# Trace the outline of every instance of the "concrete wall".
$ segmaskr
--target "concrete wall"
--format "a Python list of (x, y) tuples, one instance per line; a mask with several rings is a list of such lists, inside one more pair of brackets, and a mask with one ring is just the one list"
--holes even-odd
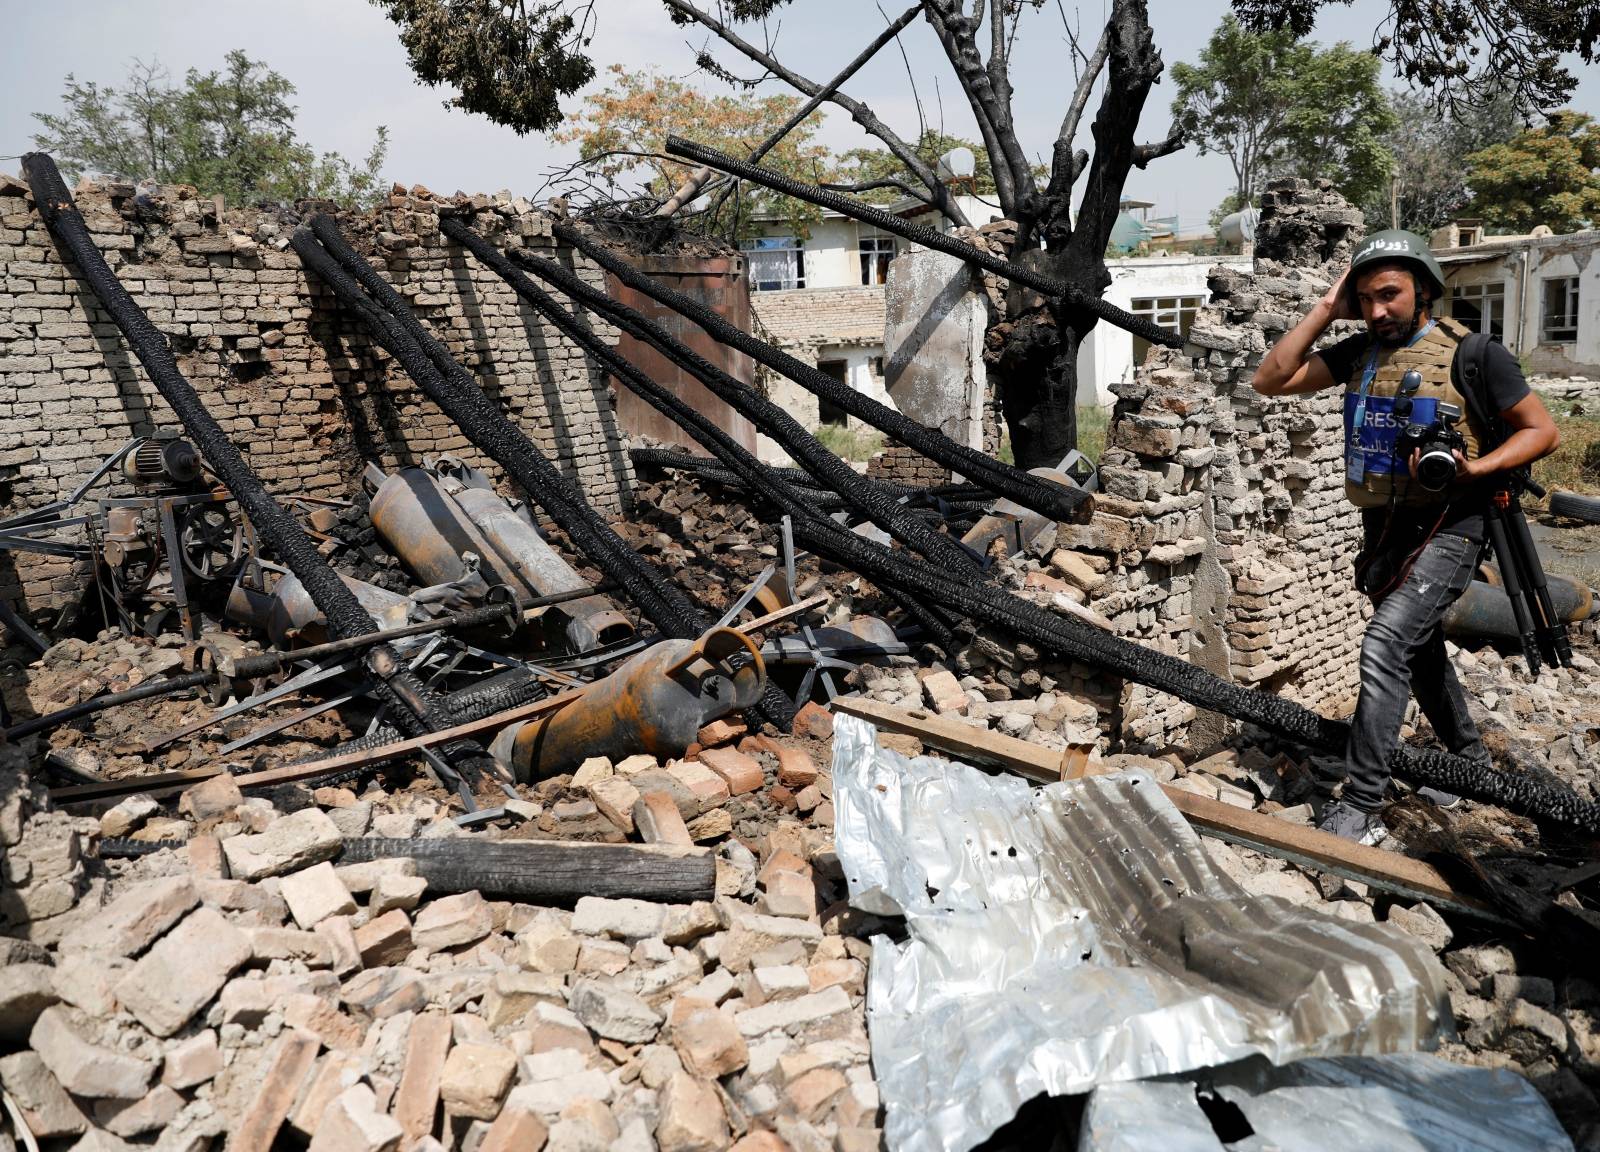
[(982, 422), (987, 378), (982, 355), (989, 311), (978, 281), (965, 261), (957, 257), (921, 249), (906, 252), (892, 262), (886, 294), (885, 373), (887, 390), (900, 412), (967, 446), (982, 449)]
[[(1199, 257), (1177, 256), (1120, 259), (1106, 261), (1113, 280), (1103, 299), (1130, 311), (1134, 299), (1207, 295), (1209, 270), (1217, 265), (1247, 272), (1251, 261), (1234, 257)], [(1101, 321), (1081, 345), (1078, 359), (1079, 403), (1107, 406), (1115, 402), (1114, 386), (1131, 382), (1138, 366), (1134, 361), (1134, 336), (1119, 328)]]
[[(129, 186), (83, 186), (76, 195), (88, 225), (129, 292), (171, 342), (181, 368), (258, 474), (275, 491), (336, 498), (352, 494), (365, 460), (390, 468), (448, 451), (497, 471), (307, 275), (285, 241), (294, 224), (289, 213), (225, 210), (185, 189), (163, 188), (154, 203), (138, 205)], [(73, 267), (65, 265), (22, 185), (0, 179), (0, 510), (11, 515), (61, 498), (130, 437), (182, 433), (179, 425)], [(604, 512), (621, 513), (632, 477), (603, 377), (577, 350), (522, 305), (504, 283), (438, 234), (439, 202), (419, 188), (414, 195), (397, 192), (382, 209), (345, 221), (347, 236), (397, 287), (507, 414)], [(90, 574), (66, 559), (0, 552), (0, 597), (36, 613), (78, 596)], [(497, 244), (554, 248), (548, 218), (525, 201), (474, 197), (478, 226)], [(602, 285), (598, 268), (580, 265), (583, 276)], [(96, 494), (123, 494), (110, 484)]]
[[(1503, 343), (1522, 360), (1528, 371), (1555, 375), (1600, 373), (1600, 232), (1590, 231), (1568, 235), (1519, 240), (1499, 251), (1492, 237), (1484, 246), (1491, 248), (1485, 259), (1456, 261), (1453, 257), (1472, 254), (1472, 248), (1443, 251), (1447, 290), (1470, 284), (1500, 283), (1504, 288), (1506, 313)], [(1544, 280), (1570, 276), (1579, 277), (1579, 308), (1577, 340), (1570, 343), (1547, 343), (1542, 340)]]

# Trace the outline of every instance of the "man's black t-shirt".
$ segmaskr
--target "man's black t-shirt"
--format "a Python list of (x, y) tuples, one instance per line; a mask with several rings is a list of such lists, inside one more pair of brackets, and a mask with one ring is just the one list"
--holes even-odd
[[(1389, 524), (1391, 537), (1403, 538), (1424, 535), (1438, 523), (1438, 531), (1484, 540), (1483, 514), (1492, 488), (1488, 485), (1478, 484), (1457, 488), (1452, 494), (1441, 520), (1439, 507), (1396, 507), (1394, 522)], [(1485, 386), (1493, 409), (1497, 414), (1505, 412), (1530, 394), (1519, 363), (1499, 341), (1487, 345), (1485, 360)], [(1356, 333), (1317, 353), (1323, 360), (1336, 383), (1345, 389), (1362, 370), (1373, 345), (1369, 333)], [(1382, 523), (1385, 517), (1366, 516), (1369, 537), (1373, 522)]]

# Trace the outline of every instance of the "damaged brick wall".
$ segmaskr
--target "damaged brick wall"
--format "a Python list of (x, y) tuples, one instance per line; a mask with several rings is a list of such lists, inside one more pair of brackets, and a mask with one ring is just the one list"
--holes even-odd
[[(1251, 686), (1289, 695), (1306, 706), (1336, 715), (1353, 707), (1365, 602), (1352, 585), (1352, 562), (1359, 545), (1359, 518), (1343, 496), (1341, 402), (1332, 394), (1269, 400), (1253, 392), (1251, 378), (1267, 348), (1304, 316), (1346, 264), (1363, 231), (1361, 214), (1325, 184), (1285, 181), (1272, 184), (1264, 194), (1253, 275), (1217, 268), (1211, 276), (1211, 300), (1195, 319), (1185, 350), (1154, 349), (1133, 382), (1120, 386), (1101, 466), (1103, 494), (1092, 524), (1062, 528), (1058, 544), (1108, 565), (1102, 582), (1087, 595), (1088, 606), (1109, 619), (1117, 632)], [(1223, 721), (1138, 685), (1123, 685), (1114, 722), (1129, 747), (1204, 746), (1223, 733)], [(1354, 328), (1338, 324), (1328, 343)]]
[[(336, 498), (351, 495), (366, 460), (391, 468), (437, 453), (455, 453), (496, 475), (496, 470), (304, 271), (286, 241), (296, 222), (291, 212), (224, 209), (179, 187), (136, 198), (132, 185), (83, 185), (75, 194), (89, 227), (129, 292), (171, 342), (181, 367), (260, 476), (277, 492)], [(182, 434), (180, 426), (86, 287), (64, 264), (23, 185), (0, 177), (0, 507), (8, 516), (62, 498), (131, 436)], [(423, 319), (534, 441), (604, 512), (619, 512), (631, 487), (631, 472), (602, 374), (493, 275), (439, 235), (439, 202), (423, 189), (397, 190), (382, 208), (343, 221), (351, 242), (397, 285)], [(89, 573), (68, 559), (0, 552), (0, 597), (32, 612), (57, 608), (79, 595)], [(472, 197), (480, 226), (496, 244), (554, 248), (548, 217), (527, 202), (503, 195)], [(599, 270), (579, 261), (583, 276), (603, 286)], [(126, 494), (104, 484), (94, 495)]]

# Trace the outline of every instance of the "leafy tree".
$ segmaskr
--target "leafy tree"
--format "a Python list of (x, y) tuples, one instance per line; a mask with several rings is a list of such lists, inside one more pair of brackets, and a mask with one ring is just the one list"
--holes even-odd
[(1397, 121), (1383, 142), (1394, 158), (1389, 180), (1374, 188), (1360, 204), (1369, 228), (1403, 227), (1425, 235), (1464, 214), (1473, 196), (1467, 185), (1467, 155), (1509, 140), (1522, 129), (1524, 119), (1515, 96), (1503, 90), (1487, 96), (1480, 105), (1441, 109), (1431, 98), (1403, 91), (1391, 92), (1390, 99)]
[(317, 153), (294, 132), (293, 84), (238, 49), (228, 54), (223, 71), (188, 70), (183, 87), (174, 87), (160, 64), (135, 62), (122, 89), (66, 77), (61, 114), (35, 113), (44, 130), (33, 138), (37, 147), (51, 153), (71, 180), (87, 172), (125, 180), (193, 185), (204, 193), (237, 202), (282, 201), (308, 197), (361, 205), (374, 201), (382, 188), (380, 172), (387, 150), (387, 129), (379, 127), (371, 153), (357, 167), (335, 152)]
[[(1389, 14), (1375, 28), (1373, 52), (1392, 62), (1400, 75), (1418, 90), (1428, 91), (1452, 106), (1475, 106), (1499, 91), (1508, 91), (1521, 104), (1534, 109), (1554, 108), (1569, 98), (1577, 82), (1560, 58), (1570, 52), (1589, 65), (1600, 59), (1600, 3), (1582, 0), (1389, 0)], [(1351, 0), (1232, 0), (1244, 25), (1253, 32), (1287, 32), (1298, 38), (1311, 34), (1321, 10), (1332, 4), (1348, 5)]]
[(592, 35), (595, 5), (592, 0), (557, 0), (531, 3), (527, 0), (373, 0), (397, 26), (411, 66), (421, 84), (454, 86), (458, 94), (445, 102), (514, 129), (520, 135), (554, 128), (563, 120), (558, 100), (577, 91), (595, 77), (594, 65), (586, 53)]
[[(916, 178), (901, 160), (883, 148), (856, 148), (843, 153), (835, 182), (846, 190), (858, 193), (863, 200), (884, 204), (916, 194)], [(972, 150), (975, 159), (971, 190), (980, 195), (994, 195), (996, 188), (989, 157), (982, 144), (927, 128), (914, 146), (914, 153), (927, 165), (934, 166), (942, 155), (956, 148), (963, 147)]]
[(1468, 156), (1468, 182), (1474, 194), (1474, 211), (1489, 225), (1524, 233), (1543, 223), (1559, 234), (1578, 230), (1600, 221), (1600, 128), (1589, 115), (1562, 109), (1550, 115), (1547, 124)]
[[(799, 98), (782, 94), (709, 95), (678, 79), (611, 65), (609, 86), (585, 98), (583, 110), (552, 138), (561, 143), (576, 143), (587, 170), (613, 187), (625, 181), (636, 181), (654, 200), (665, 200), (682, 180), (686, 169), (662, 151), (667, 136), (672, 133), (735, 154), (746, 154), (792, 116), (803, 104)], [(743, 236), (753, 233), (756, 215), (778, 215), (802, 236), (820, 217), (820, 210), (803, 202), (755, 189), (736, 199), (712, 199), (710, 210), (717, 215), (707, 223), (718, 232)], [(820, 126), (820, 116), (814, 114), (788, 133), (762, 162), (805, 181), (824, 181), (833, 175), (829, 151), (812, 140)]]
[(1267, 175), (1330, 179), (1353, 200), (1388, 177), (1389, 159), (1382, 137), (1394, 126), (1394, 116), (1378, 83), (1379, 59), (1342, 43), (1325, 50), (1295, 40), (1289, 32), (1251, 33), (1232, 15), (1226, 15), (1194, 65), (1180, 63), (1172, 68), (1178, 91), (1172, 107), (1174, 121), (1204, 152), (1214, 150), (1229, 156), (1236, 178), (1234, 204), (1254, 201)]
[(1381, 61), (1370, 52), (1356, 50), (1343, 41), (1324, 51), (1307, 44), (1296, 45), (1281, 83), (1289, 89), (1288, 107), (1280, 126), (1281, 148), (1268, 164), (1273, 174), (1331, 180), (1345, 197), (1356, 203), (1388, 180), (1393, 160), (1382, 139), (1397, 123), (1379, 79)]
[(1200, 54), (1198, 64), (1176, 63), (1171, 72), (1178, 91), (1171, 107), (1174, 123), (1203, 155), (1215, 150), (1229, 157), (1235, 176), (1234, 210), (1239, 203), (1255, 200), (1267, 166), (1281, 146), (1281, 125), (1294, 97), (1285, 81), (1297, 43), (1290, 33), (1248, 33), (1231, 14), (1225, 16)]
[[(1031, 0), (913, 0), (887, 31), (924, 22), (939, 44), (987, 154), (1002, 214), (1018, 224), (1012, 255), (1034, 252), (1042, 268), (1079, 290), (1099, 296), (1111, 282), (1103, 257), (1127, 176), (1183, 146), (1181, 130), (1145, 143), (1135, 137), (1142, 110), (1164, 67), (1150, 28), (1148, 0), (1108, 0), (1098, 36), (1067, 18), (1067, 5)], [(434, 22), (421, 33), (424, 49), (461, 41), (477, 42), (503, 29), (513, 47), (449, 53), (450, 73), (433, 66), (431, 51), (413, 52), (413, 66), (424, 83), (453, 82), (463, 93), (461, 104), (524, 131), (540, 119), (520, 114), (517, 70), (557, 98), (580, 87), (589, 16), (599, 7), (585, 0), (376, 0), (392, 14), (415, 10), (431, 14)], [(1381, 40), (1378, 50), (1400, 65), (1454, 70), (1462, 54), (1492, 38), (1492, 60), (1513, 67), (1512, 88), (1547, 108), (1551, 84), (1572, 83), (1558, 61), (1562, 51), (1579, 51), (1592, 61), (1600, 27), (1600, 7), (1591, 0), (1391, 0), (1394, 38)], [(1029, 467), (1056, 462), (1075, 441), (1076, 350), (1098, 321), (1093, 313), (1052, 300), (1035, 307), (1020, 295), (991, 330), (989, 352), (1018, 463)], [(712, 56), (711, 43), (757, 69), (762, 82), (778, 82), (812, 100), (838, 107), (904, 165), (916, 196), (958, 225), (970, 223), (933, 167), (875, 109), (846, 92), (850, 68), (833, 80), (810, 78), (776, 44), (781, 28), (771, 19), (791, 9), (791, 0), (661, 0), (674, 22), (703, 28), (709, 40), (695, 55), (702, 68), (726, 79), (739, 79)], [(1044, 171), (1028, 156), (1017, 134), (1010, 57), (1023, 21), (1056, 18), (1064, 21), (1073, 83), (1056, 82), (1063, 116)], [(1254, 32), (1281, 30), (1304, 37), (1327, 0), (1233, 0), (1246, 28)], [(1075, 147), (1085, 116), (1092, 125), (1093, 152)], [(861, 64), (888, 42), (879, 36), (857, 53)], [(1472, 16), (1462, 41), (1451, 16)], [(419, 21), (400, 19), (403, 40), (413, 33)], [(468, 104), (468, 90), (487, 99)]]

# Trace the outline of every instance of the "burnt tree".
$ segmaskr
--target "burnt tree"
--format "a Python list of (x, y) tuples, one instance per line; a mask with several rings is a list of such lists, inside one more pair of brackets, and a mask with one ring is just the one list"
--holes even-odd
[[(1134, 138), (1140, 114), (1164, 66), (1154, 46), (1145, 0), (1115, 0), (1097, 44), (1086, 53), (1073, 41), (1077, 81), (1055, 140), (1048, 175), (1042, 182), (1020, 143), (1014, 122), (1010, 54), (1018, 23), (1034, 5), (1002, 0), (922, 0), (921, 14), (941, 44), (971, 111), (990, 162), (1002, 214), (1017, 225), (1008, 256), (1096, 297), (1111, 283), (1103, 258), (1129, 171), (1182, 146), (1180, 135), (1143, 145)], [(1013, 289), (1003, 315), (993, 318), (987, 346), (1018, 466), (1054, 465), (1076, 442), (1076, 364), (1079, 345), (1098, 320), (1093, 314), (1064, 302)], [(676, 21), (701, 25), (727, 45), (802, 94), (837, 105), (903, 164), (907, 177), (899, 186), (961, 226), (971, 226), (933, 166), (866, 105), (831, 85), (817, 83), (784, 64), (771, 49), (745, 37), (734, 22), (767, 16), (785, 0), (748, 0), (720, 16), (687, 0), (662, 0)], [(1108, 81), (1091, 125), (1094, 155), (1072, 145), (1100, 75)], [(1083, 187), (1074, 225), (1074, 188)]]

